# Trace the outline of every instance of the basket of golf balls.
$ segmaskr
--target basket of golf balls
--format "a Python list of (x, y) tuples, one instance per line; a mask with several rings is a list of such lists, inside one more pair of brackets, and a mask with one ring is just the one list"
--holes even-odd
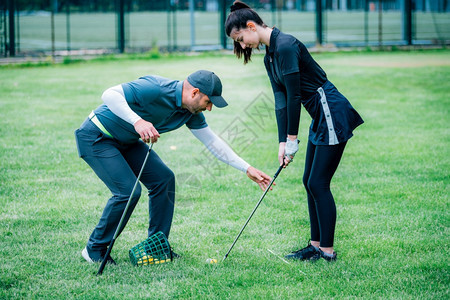
[(172, 261), (172, 257), (171, 250), (169, 243), (165, 235), (161, 232), (157, 232), (157, 233), (147, 238), (147, 239), (133, 247), (129, 251), (129, 256), (132, 264), (137, 266), (146, 265), (160, 264)]

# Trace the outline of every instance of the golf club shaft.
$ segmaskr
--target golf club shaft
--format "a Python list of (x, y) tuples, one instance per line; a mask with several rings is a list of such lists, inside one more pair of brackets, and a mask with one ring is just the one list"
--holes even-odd
[(126, 215), (129, 208), (130, 203), (140, 179), (149, 156), (153, 146), (153, 142), (151, 144), (148, 151), (146, 155), (140, 171), (137, 177), (136, 181), (132, 190), (129, 198), (118, 225), (112, 240), (111, 241), (109, 246), (98, 271), (96, 275), (100, 275), (102, 274), (105, 267), (106, 263), (116, 239), (119, 234)]
[(234, 246), (244, 230), (247, 225), (255, 212), (264, 198), (267, 193), (283, 168), (284, 164), (282, 165), (281, 165), (275, 174), (273, 178), (261, 197), (254, 209), (247, 220), (237, 236), (234, 241), (227, 253), (225, 255), (222, 261), (224, 261), (228, 256)]

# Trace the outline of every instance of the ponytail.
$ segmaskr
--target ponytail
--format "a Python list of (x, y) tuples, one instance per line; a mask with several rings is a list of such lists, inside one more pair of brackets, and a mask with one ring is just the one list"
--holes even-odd
[[(236, 0), (230, 8), (230, 13), (225, 23), (225, 29), (227, 36), (230, 36), (232, 30), (234, 29), (239, 30), (247, 28), (247, 22), (252, 21), (256, 24), (261, 26), (266, 27), (266, 26), (258, 14), (246, 4), (238, 0)], [(243, 49), (239, 42), (234, 42), (234, 52), (238, 59), (239, 58), (244, 57), (244, 64), (248, 63), (251, 59), (252, 52), (252, 48)]]
[(248, 5), (240, 1), (235, 1), (230, 7), (230, 12), (233, 12), (240, 9), (251, 9)]

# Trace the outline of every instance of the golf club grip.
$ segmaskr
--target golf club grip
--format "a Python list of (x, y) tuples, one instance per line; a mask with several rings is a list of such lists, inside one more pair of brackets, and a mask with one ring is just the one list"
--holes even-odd
[(284, 163), (283, 165), (281, 165), (274, 175), (274, 176), (270, 183), (266, 189), (255, 207), (244, 225), (241, 229), (241, 230), (235, 239), (233, 243), (228, 251), (222, 260), (223, 261), (227, 258), (232, 249), (241, 235), (247, 225), (254, 214), (256, 210), (259, 206), (265, 196), (269, 190), (283, 168), (284, 167)]
[(278, 169), (274, 175), (274, 177), (271, 183), (272, 184), (275, 179), (276, 179), (283, 168), (284, 166), (284, 162), (282, 166), (281, 164)]

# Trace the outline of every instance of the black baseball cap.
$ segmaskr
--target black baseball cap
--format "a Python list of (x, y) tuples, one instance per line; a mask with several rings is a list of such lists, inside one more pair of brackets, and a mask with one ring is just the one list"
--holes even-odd
[(208, 96), (211, 102), (218, 108), (222, 108), (228, 105), (227, 103), (221, 95), (222, 91), (222, 85), (220, 80), (218, 76), (213, 72), (205, 70), (199, 70), (189, 75), (187, 79), (190, 84), (194, 87), (199, 89), (203, 93)]

